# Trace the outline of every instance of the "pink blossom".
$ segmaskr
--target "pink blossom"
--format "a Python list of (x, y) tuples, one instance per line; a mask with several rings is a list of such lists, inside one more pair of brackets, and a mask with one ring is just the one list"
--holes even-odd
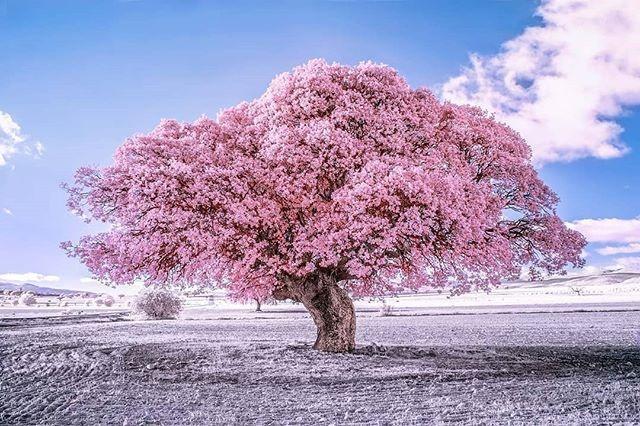
[(332, 274), (354, 294), (368, 295), (427, 286), (451, 286), (456, 293), (498, 284), (501, 279), (516, 276), (524, 265), (530, 267), (534, 277), (541, 272), (558, 273), (568, 264), (581, 267), (580, 251), (586, 243), (582, 235), (566, 228), (556, 214), (557, 196), (541, 181), (531, 163), (531, 150), (516, 132), (474, 107), (442, 103), (427, 89), (412, 89), (394, 69), (368, 62), (351, 67), (315, 60), (275, 78), (262, 97), (223, 111), (216, 121), (203, 117), (190, 124), (165, 119), (151, 133), (132, 136), (117, 150), (112, 165), (101, 168), (79, 168), (73, 185), (67, 186), (69, 208), (78, 215), (112, 225), (109, 232), (83, 237), (76, 245), (63, 245), (70, 255), (79, 257), (97, 278), (121, 284), (141, 278), (150, 284), (208, 285), (230, 287), (234, 294), (270, 293), (284, 276), (302, 278), (318, 269)]

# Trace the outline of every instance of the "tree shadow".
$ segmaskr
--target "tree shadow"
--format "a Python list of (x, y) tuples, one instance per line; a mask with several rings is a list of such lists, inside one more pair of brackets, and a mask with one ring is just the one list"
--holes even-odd
[(616, 375), (630, 379), (640, 379), (640, 347), (634, 346), (452, 346), (425, 347), (409, 346), (384, 346), (374, 344), (358, 347), (352, 355), (367, 358), (386, 358), (390, 365), (397, 363), (417, 363), (425, 366), (442, 370), (468, 371), (496, 376), (523, 375), (537, 375), (570, 376), (583, 374), (590, 375)]

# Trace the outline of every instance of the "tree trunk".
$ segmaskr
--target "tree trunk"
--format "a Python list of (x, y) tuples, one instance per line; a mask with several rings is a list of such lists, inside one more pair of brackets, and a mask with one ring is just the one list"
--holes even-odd
[(256, 310), (254, 311), (258, 312), (261, 312), (261, 303), (259, 299), (255, 299), (256, 303)]
[(298, 281), (289, 281), (274, 292), (274, 297), (281, 300), (286, 299), (291, 299), (302, 303), (309, 312), (317, 328), (317, 337), (313, 349), (330, 352), (352, 352), (355, 348), (355, 331), (356, 327), (354, 307), (352, 301), (346, 291), (340, 287), (332, 276), (321, 273), (317, 273)]

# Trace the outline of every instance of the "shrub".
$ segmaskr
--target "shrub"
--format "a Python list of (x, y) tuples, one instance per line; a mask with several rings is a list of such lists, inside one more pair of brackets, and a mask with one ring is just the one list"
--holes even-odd
[(380, 310), (380, 316), (392, 316), (393, 314), (393, 308), (385, 302), (383, 302), (383, 304)]
[(18, 300), (19, 300), (19, 304), (26, 306), (32, 306), (36, 304), (37, 302), (36, 298), (34, 294), (29, 292), (26, 292), (21, 295)]
[(182, 303), (178, 295), (168, 290), (162, 289), (150, 289), (140, 293), (134, 303), (134, 312), (144, 314), (150, 319), (172, 319), (178, 316), (182, 308)]
[(102, 304), (106, 307), (110, 307), (114, 305), (115, 299), (111, 296), (107, 294), (103, 294), (97, 299), (96, 303), (100, 302), (101, 306)]

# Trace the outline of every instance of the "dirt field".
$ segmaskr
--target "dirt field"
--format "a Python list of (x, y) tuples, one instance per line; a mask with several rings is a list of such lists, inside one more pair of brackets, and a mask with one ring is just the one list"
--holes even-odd
[(312, 322), (304, 313), (279, 310), (254, 314), (240, 311), (219, 312), (212, 318), (170, 321), (130, 321), (123, 312), (47, 318), (0, 319), (0, 424), (167, 424), (250, 423), (267, 424), (352, 423), (394, 424), (464, 422), (469, 423), (534, 423), (579, 424), (640, 422), (640, 311), (600, 312), (439, 315), (420, 315), (420, 311), (384, 317), (372, 312), (358, 312), (358, 348), (355, 354), (334, 355), (319, 353), (308, 348), (314, 337)]

